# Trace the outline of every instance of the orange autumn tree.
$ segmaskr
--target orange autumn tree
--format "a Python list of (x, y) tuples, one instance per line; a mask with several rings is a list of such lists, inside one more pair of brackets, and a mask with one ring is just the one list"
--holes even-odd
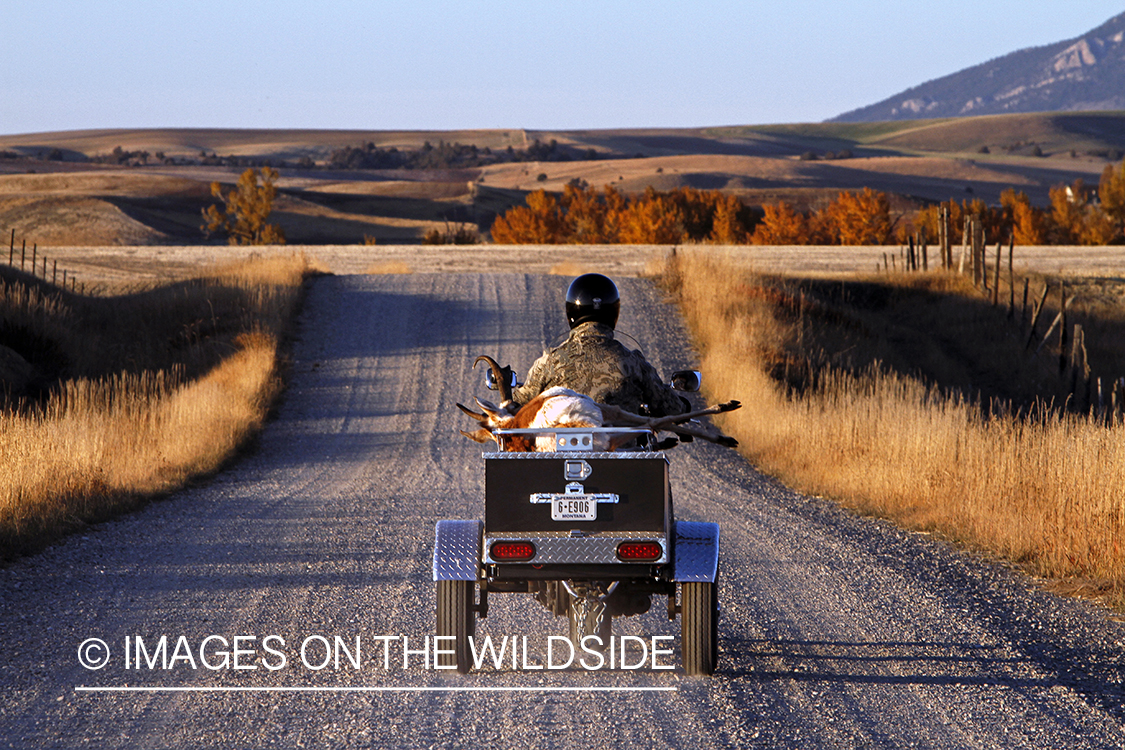
[(810, 235), (807, 217), (783, 201), (775, 205), (764, 205), (764, 216), (757, 226), (750, 238), (751, 243), (757, 245), (800, 245), (809, 244)]
[(627, 197), (608, 185), (600, 195), (596, 189), (569, 184), (558, 200), (541, 190), (527, 196), (527, 206), (514, 207), (495, 220), (492, 229), (493, 241), (503, 244), (532, 243), (584, 243), (675, 244), (687, 242), (746, 242), (751, 214), (738, 198), (718, 191), (701, 191), (686, 187), (666, 193), (649, 188), (643, 195)]
[[(584, 189), (575, 185), (567, 185), (564, 189), (562, 203), (566, 207), (565, 230), (568, 242), (579, 244), (608, 244), (616, 242), (617, 228), (606, 221), (612, 205), (616, 205), (616, 201), (600, 200), (596, 191)], [(614, 188), (606, 187), (607, 193)]]
[[(929, 206), (919, 210), (913, 221), (914, 229), (924, 234), (927, 241), (936, 241), (940, 236), (941, 208), (947, 208), (949, 213), (949, 226), (950, 240), (952, 244), (957, 244), (961, 237), (965, 212), (965, 204), (952, 200)], [(900, 242), (905, 242), (912, 233), (908, 231), (900, 238)]]
[(1041, 245), (1046, 243), (1048, 230), (1048, 219), (1045, 212), (1032, 206), (1029, 198), (1024, 192), (1009, 188), (1001, 193), (1001, 203), (1007, 220), (1010, 224), (1012, 241), (1020, 245)]
[(1075, 244), (1082, 233), (1088, 199), (1087, 193), (1080, 179), (1071, 186), (1059, 185), (1051, 188), (1049, 194), (1051, 205), (1050, 215), (1052, 234), (1052, 242), (1056, 244)]
[(618, 241), (625, 244), (676, 244), (682, 241), (685, 235), (683, 223), (684, 215), (682, 208), (668, 195), (658, 193), (649, 186), (642, 199), (630, 201), (624, 211), (620, 225)]
[(202, 211), (205, 223), (200, 227), (205, 235), (226, 234), (230, 245), (262, 245), (285, 244), (285, 234), (279, 225), (267, 223), (277, 192), (276, 182), (280, 173), (269, 167), (263, 167), (260, 172), (252, 168), (244, 171), (233, 189), (224, 192), (220, 182), (211, 183), (211, 194), (222, 203), (209, 206)]
[(1099, 186), (1100, 209), (1106, 216), (1105, 222), (1112, 227), (1112, 241), (1119, 241), (1125, 234), (1125, 159), (1116, 167), (1108, 165), (1103, 172)]
[[(1051, 239), (1058, 244), (1103, 245), (1117, 241), (1120, 237), (1120, 231), (1112, 214), (1106, 208), (1104, 193), (1100, 203), (1095, 200), (1091, 190), (1087, 188), (1083, 180), (1078, 179), (1071, 186), (1059, 185), (1050, 189), (1051, 212), (1049, 216)], [(1112, 186), (1109, 190), (1111, 207), (1113, 205)]]
[(557, 244), (564, 241), (564, 222), (558, 200), (544, 190), (539, 190), (529, 194), (526, 199), (527, 207), (516, 206), (494, 220), (491, 230), (494, 241), (501, 244)]
[(894, 223), (891, 218), (889, 199), (885, 193), (874, 191), (868, 187), (861, 192), (854, 193), (847, 191), (841, 192), (838, 198), (827, 206), (822, 213), (825, 220), (825, 230), (833, 244), (852, 245), (882, 245), (892, 241)]
[[(913, 220), (913, 230), (922, 232), (928, 242), (936, 241), (940, 236), (940, 211), (943, 206), (949, 209), (950, 220), (949, 227), (951, 244), (958, 245), (963, 238), (964, 223), (966, 218), (973, 216), (980, 218), (984, 229), (986, 241), (990, 243), (1005, 241), (1010, 237), (1012, 229), (1011, 213), (1005, 208), (990, 207), (978, 198), (958, 202), (953, 200), (928, 206), (918, 211)], [(905, 242), (913, 233), (908, 224), (899, 230), (898, 242)]]
[(749, 233), (746, 227), (746, 223), (742, 217), (745, 207), (737, 197), (732, 195), (727, 195), (717, 201), (715, 205), (711, 232), (706, 239), (717, 244), (746, 244), (749, 240)]
[(885, 193), (874, 191), (868, 188), (859, 193), (841, 192), (837, 198), (822, 209), (806, 215), (784, 201), (763, 207), (764, 216), (749, 239), (754, 244), (798, 245), (806, 244), (882, 245), (892, 241), (895, 222), (891, 219), (889, 199)]

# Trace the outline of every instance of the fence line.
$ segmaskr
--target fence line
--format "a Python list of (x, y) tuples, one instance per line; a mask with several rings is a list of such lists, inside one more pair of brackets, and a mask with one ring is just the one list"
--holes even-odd
[[(28, 272), (35, 278), (40, 278), (39, 269), (41, 263), (42, 271), (41, 278), (45, 281), (50, 281), (51, 285), (59, 286), (58, 279), (59, 268), (57, 259), (52, 259), (52, 272), (49, 279), (47, 271), (48, 258), (46, 254), (38, 255), (37, 243), (33, 243), (31, 254), (31, 267), (29, 272), (27, 267), (27, 241), (25, 237), (22, 241), (19, 262), (19, 269), (23, 272)], [(74, 274), (70, 272), (70, 292), (78, 294), (85, 294), (85, 282), (79, 282)], [(15, 268), (15, 255), (16, 231), (13, 227), (10, 233), (10, 239), (8, 265)], [(65, 291), (67, 287), (67, 281), (68, 271), (64, 268), (62, 272), (62, 281), (61, 288)]]
[[(1030, 278), (1025, 278), (1018, 328), (1032, 359), (1047, 349), (1053, 357), (1055, 348), (1050, 343), (1057, 330), (1058, 372), (1068, 387), (1069, 397), (1065, 408), (1115, 423), (1125, 414), (1125, 376), (1106, 380), (1090, 371), (1087, 355), (1085, 332), (1081, 324), (1068, 325), (1068, 311), (1076, 295), (1067, 296), (1065, 283), (1059, 287), (1059, 309), (1042, 337), (1036, 329), (1045, 308), (1050, 288), (1046, 283), (1037, 301), (1033, 302), (1029, 321), (1028, 312)], [(954, 263), (949, 212), (943, 207), (940, 217), (937, 249), (941, 257), (941, 269), (958, 274), (971, 273), (974, 285), (993, 307), (999, 307), (1003, 259), (1003, 241), (996, 245), (994, 266), (989, 269), (983, 223), (978, 215), (964, 216), (959, 262)], [(921, 231), (908, 238), (906, 245), (900, 245), (899, 254), (883, 252), (881, 271), (891, 273), (924, 271), (928, 270), (927, 237)], [(1016, 306), (1016, 281), (1014, 271), (1014, 235), (1009, 237), (1007, 258), (1009, 291), (1007, 319), (1014, 322)]]

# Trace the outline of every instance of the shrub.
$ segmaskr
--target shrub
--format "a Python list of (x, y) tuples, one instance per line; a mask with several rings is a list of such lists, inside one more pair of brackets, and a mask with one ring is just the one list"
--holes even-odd
[(221, 200), (223, 205), (213, 205), (202, 211), (206, 222), (201, 228), (207, 236), (220, 232), (227, 234), (230, 245), (272, 245), (285, 243), (284, 231), (278, 225), (265, 223), (271, 212), (277, 190), (275, 183), (279, 175), (277, 171), (269, 167), (263, 167), (260, 173), (252, 168), (243, 172), (235, 188), (224, 193), (220, 182), (213, 182), (211, 186), (212, 195)]

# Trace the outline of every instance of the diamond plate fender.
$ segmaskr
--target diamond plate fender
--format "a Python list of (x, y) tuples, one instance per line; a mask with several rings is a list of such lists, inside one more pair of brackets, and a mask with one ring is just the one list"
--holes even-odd
[(677, 521), (674, 526), (672, 537), (673, 549), (673, 581), (678, 582), (714, 582), (716, 578), (719, 553), (719, 525), (715, 523)]
[(481, 557), (481, 540), (483, 532), (483, 523), (478, 520), (440, 520), (436, 525), (433, 565), (433, 581), (450, 580), (477, 581)]

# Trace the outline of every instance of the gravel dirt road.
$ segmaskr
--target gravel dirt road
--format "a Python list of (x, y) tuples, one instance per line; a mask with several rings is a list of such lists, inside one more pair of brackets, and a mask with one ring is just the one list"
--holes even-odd
[[(471, 360), (486, 352), (525, 371), (546, 341), (564, 333), (561, 298), (567, 278), (512, 273), (321, 277), (310, 293), (294, 355), (292, 386), (254, 453), (212, 480), (0, 570), (0, 747), (300, 747), (755, 747), (1120, 748), (1125, 746), (1125, 629), (1102, 609), (1042, 593), (1019, 576), (885, 524), (847, 515), (826, 501), (797, 495), (760, 476), (732, 451), (697, 442), (670, 452), (679, 517), (719, 522), (722, 528), (720, 665), (713, 679), (686, 678), (679, 669), (677, 636), (671, 670), (539, 670), (548, 637), (567, 628), (524, 595), (495, 595), (477, 636), (528, 636), (528, 661), (462, 676), (427, 669), (416, 653), (404, 669), (402, 637), (416, 650), (432, 631), (435, 602), (431, 573), (433, 526), (438, 518), (482, 518), (483, 472), (479, 446), (456, 434), (465, 421), (453, 404), (483, 393)], [(622, 324), (662, 373), (693, 363), (680, 320), (642, 280), (624, 279)], [(648, 615), (615, 621), (615, 633), (648, 637), (678, 634), (659, 600)], [(337, 637), (361, 658), (320, 667)], [(109, 663), (94, 671), (79, 664), (105, 655), (90, 638), (106, 642)], [(98, 692), (79, 688), (192, 688), (191, 691)], [(135, 659), (138, 636), (154, 664)], [(155, 650), (166, 635), (168, 670)], [(338, 687), (407, 690), (331, 692)], [(469, 692), (462, 688), (520, 688)]]

